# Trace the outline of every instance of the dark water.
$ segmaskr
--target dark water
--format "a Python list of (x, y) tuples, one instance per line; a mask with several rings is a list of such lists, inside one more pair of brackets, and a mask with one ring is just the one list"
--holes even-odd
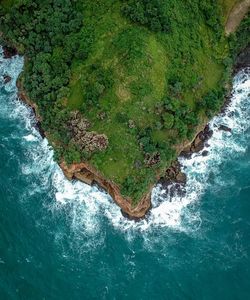
[[(187, 195), (182, 198), (175, 196), (171, 201), (158, 186), (154, 191), (153, 210), (147, 220), (138, 223), (130, 222), (124, 219), (109, 197), (95, 188), (91, 188), (78, 182), (71, 183), (66, 180), (52, 158), (53, 152), (32, 126), (33, 120), (28, 108), (16, 99), (15, 81), (22, 68), (22, 59), (17, 57), (10, 60), (0, 60), (0, 235), (0, 299), (250, 299), (250, 100), (249, 96), (250, 88), (249, 70), (245, 70), (236, 76), (234, 86), (235, 90), (233, 99), (226, 115), (215, 118), (210, 124), (215, 133), (210, 141), (209, 154), (206, 158), (198, 154), (190, 160), (183, 160), (182, 164), (188, 175)], [(232, 133), (220, 131), (217, 128), (221, 123), (232, 128)], [(4, 86), (2, 76), (7, 73), (11, 75), (12, 81)]]

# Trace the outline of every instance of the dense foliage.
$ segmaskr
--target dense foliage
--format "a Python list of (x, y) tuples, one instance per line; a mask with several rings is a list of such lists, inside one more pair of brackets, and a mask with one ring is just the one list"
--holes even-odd
[(131, 20), (131, 21), (136, 22), (147, 27), (151, 30), (157, 32), (157, 31), (168, 32), (169, 30), (170, 22), (168, 17), (166, 14), (165, 5), (166, 1), (162, 0), (129, 0), (127, 1), (125, 0), (125, 4), (123, 5), (122, 10), (123, 14)]
[[(207, 0), (189, 0), (185, 1), (167, 0), (84, 0), (24, 0), (3, 0), (0, 9), (0, 20), (5, 39), (15, 45), (21, 53), (25, 53), (26, 63), (22, 81), (29, 98), (36, 102), (43, 120), (42, 124), (55, 148), (56, 158), (71, 162), (86, 159), (98, 169), (104, 176), (120, 185), (122, 193), (133, 198), (135, 204), (147, 190), (148, 186), (154, 183), (156, 178), (164, 174), (165, 169), (175, 157), (179, 144), (192, 139), (198, 124), (205, 121), (221, 108), (226, 77), (225, 71), (229, 72), (232, 64), (228, 51), (228, 42), (223, 33), (223, 18), (221, 1)], [(80, 150), (77, 144), (72, 142), (72, 134), (67, 126), (71, 110), (79, 110), (89, 122), (92, 132), (104, 133), (108, 138), (110, 144), (105, 151), (87, 153)]]
[(38, 104), (44, 121), (43, 125), (46, 130), (54, 129), (60, 134), (60, 127), (63, 132), (62, 137), (65, 137), (62, 122), (62, 114), (60, 102), (63, 98), (67, 97), (69, 92), (68, 86), (71, 75), (71, 67), (74, 60), (79, 59), (83, 60), (87, 58), (92, 40), (90, 32), (83, 25), (83, 15), (77, 8), (76, 1), (66, 0), (46, 0), (44, 1), (24, 1), (12, 7), (9, 13), (1, 12), (1, 23), (8, 39), (18, 45), (24, 53), (27, 60), (26, 69), (26, 76), (24, 78), (24, 87), (27, 91), (31, 99), (34, 99)]
[(238, 29), (235, 33), (230, 36), (230, 40), (231, 54), (234, 59), (241, 51), (250, 46), (250, 33), (249, 35), (250, 29), (250, 13), (248, 13), (248, 14), (242, 21)]

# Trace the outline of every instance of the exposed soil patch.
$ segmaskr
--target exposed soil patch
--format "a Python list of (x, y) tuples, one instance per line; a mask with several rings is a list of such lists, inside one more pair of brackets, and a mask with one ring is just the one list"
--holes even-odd
[(234, 6), (229, 15), (225, 26), (225, 31), (226, 35), (228, 35), (234, 32), (235, 32), (241, 21), (250, 9), (250, 0), (244, 0)]

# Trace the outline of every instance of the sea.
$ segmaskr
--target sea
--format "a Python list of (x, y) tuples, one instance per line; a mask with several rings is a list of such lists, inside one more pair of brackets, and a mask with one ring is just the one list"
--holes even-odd
[[(18, 56), (3, 60), (3, 52), (0, 47), (0, 300), (11, 299), (115, 299), (148, 300), (174, 299), (210, 300), (250, 299), (250, 69), (242, 69), (234, 77), (231, 101), (224, 112), (213, 118), (209, 124), (214, 133), (205, 147), (206, 155), (202, 152), (193, 154), (191, 158), (179, 158), (183, 170), (187, 175), (186, 193), (169, 193), (160, 185), (155, 186), (152, 197), (152, 209), (146, 218), (138, 222), (130, 221), (122, 216), (120, 210), (106, 193), (96, 187), (91, 187), (78, 181), (67, 181), (53, 157), (53, 150), (46, 139), (42, 139), (36, 128), (34, 116), (30, 108), (18, 99), (16, 81), (23, 69), (24, 59)], [(11, 79), (9, 83), (4, 83), (4, 75), (9, 75)], [(221, 125), (229, 127), (231, 131), (220, 130)]]

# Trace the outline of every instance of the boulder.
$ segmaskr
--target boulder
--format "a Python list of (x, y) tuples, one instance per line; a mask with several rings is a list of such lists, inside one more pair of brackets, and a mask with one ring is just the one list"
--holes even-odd
[(250, 45), (248, 45), (245, 49), (244, 48), (238, 56), (236, 60), (236, 62), (234, 68), (234, 73), (236, 73), (243, 68), (250, 67)]
[(173, 167), (171, 167), (167, 169), (166, 172), (166, 176), (165, 174), (166, 179), (170, 180), (171, 181), (175, 180), (176, 175), (175, 171)]
[(202, 149), (203, 151), (204, 146), (204, 142), (203, 141), (199, 141), (199, 143), (196, 143), (196, 146), (195, 143), (193, 144), (191, 149), (192, 151), (192, 152), (196, 153), (201, 151)]
[(5, 85), (6, 84), (11, 81), (11, 77), (9, 75), (5, 75), (3, 76), (4, 80)]
[(136, 160), (134, 163), (134, 167), (137, 169), (140, 169), (142, 166), (142, 162), (140, 160)]
[(176, 182), (183, 184), (186, 184), (187, 178), (185, 173), (181, 172), (179, 172), (176, 176)]
[(144, 163), (149, 167), (154, 165), (160, 162), (160, 154), (157, 152), (156, 152), (152, 154), (146, 153), (144, 160)]
[(18, 54), (16, 49), (8, 46), (4, 46), (3, 49), (3, 55), (4, 59), (9, 59), (14, 56)]
[(195, 148), (202, 143), (203, 143), (204, 140), (204, 136), (200, 134), (195, 138), (195, 139), (193, 143), (193, 144)]
[(186, 147), (185, 150), (184, 148), (180, 154), (180, 156), (188, 159), (191, 158), (192, 154), (191, 148), (190, 147)]
[(208, 155), (209, 153), (209, 151), (205, 150), (202, 152), (202, 156), (204, 156), (204, 157)]
[(128, 127), (131, 129), (136, 127), (134, 121), (133, 120), (129, 120), (128, 123)]
[(220, 130), (227, 132), (231, 132), (232, 130), (232, 129), (224, 125), (220, 125), (218, 128)]

